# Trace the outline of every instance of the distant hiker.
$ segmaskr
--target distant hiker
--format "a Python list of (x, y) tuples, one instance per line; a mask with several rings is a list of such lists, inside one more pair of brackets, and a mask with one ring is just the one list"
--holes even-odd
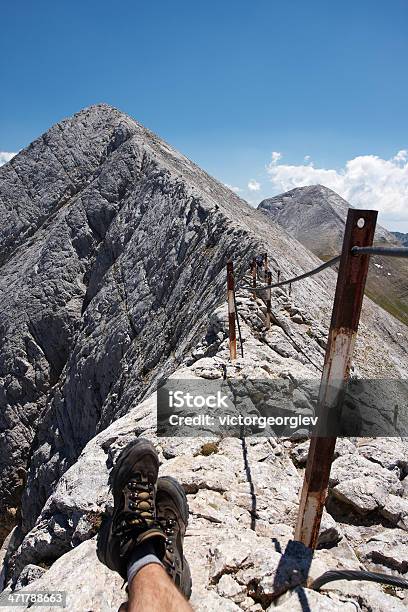
[(260, 255), (256, 257), (256, 263), (258, 268), (262, 268), (264, 264), (264, 259), (263, 255)]
[(188, 520), (188, 507), (186, 495), (180, 484), (172, 477), (158, 477), (159, 461), (156, 450), (148, 440), (140, 438), (130, 444), (121, 452), (111, 473), (110, 479), (114, 500), (114, 512), (112, 517), (106, 518), (102, 524), (98, 535), (97, 552), (99, 560), (109, 568), (119, 573), (128, 585), (128, 603), (121, 606), (120, 612), (191, 612), (192, 608), (187, 601), (190, 597), (192, 584), (189, 566), (183, 554), (183, 542)]

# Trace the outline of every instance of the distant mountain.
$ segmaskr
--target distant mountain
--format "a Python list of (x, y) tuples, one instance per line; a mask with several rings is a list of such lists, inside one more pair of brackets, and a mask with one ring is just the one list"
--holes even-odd
[(408, 233), (396, 232), (392, 232), (392, 233), (403, 246), (408, 246)]
[[(327, 260), (339, 253), (341, 248), (347, 214), (350, 204), (333, 191), (321, 185), (314, 185), (294, 189), (290, 191), (262, 201), (258, 207), (266, 213), (321, 259)], [(366, 292), (374, 301), (406, 324), (408, 324), (408, 283), (407, 266), (405, 260), (377, 257), (372, 258)], [(389, 245), (398, 245), (396, 235), (377, 225), (375, 240), (376, 244)], [(399, 234), (407, 239), (408, 235)]]

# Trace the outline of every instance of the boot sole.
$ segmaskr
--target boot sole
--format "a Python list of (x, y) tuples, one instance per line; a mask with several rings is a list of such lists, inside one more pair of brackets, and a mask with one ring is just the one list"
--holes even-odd
[[(170, 476), (167, 476), (158, 478), (157, 489), (161, 491), (165, 491), (169, 497), (173, 498), (176, 504), (186, 528), (187, 530), (189, 515), (189, 511), (187, 498), (184, 489), (176, 479)], [(180, 587), (181, 591), (188, 601), (190, 599), (192, 591), (192, 578), (189, 563), (183, 554), (183, 566), (187, 568), (188, 572), (184, 588)]]
[(187, 560), (183, 554), (183, 563), (188, 569), (188, 576), (186, 588), (184, 594), (184, 595), (188, 601), (191, 597), (192, 591), (192, 578), (191, 574), (190, 567)]

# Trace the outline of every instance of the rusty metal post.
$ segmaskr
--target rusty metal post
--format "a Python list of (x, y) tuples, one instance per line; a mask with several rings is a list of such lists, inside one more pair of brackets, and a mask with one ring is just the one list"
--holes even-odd
[(228, 260), (227, 265), (227, 298), (228, 304), (229, 326), (229, 339), (230, 357), (231, 361), (235, 360), (237, 356), (236, 331), (235, 321), (236, 321), (235, 307), (234, 292), (234, 283), (233, 262)]
[[(267, 308), (266, 317), (266, 322), (265, 320), (266, 329), (270, 329), (271, 323), (271, 290), (270, 288), (266, 290), (266, 310)], [(270, 285), (272, 284), (272, 274), (269, 270), (267, 273), (267, 284)]]
[[(252, 274), (252, 287), (254, 287), (255, 288), (257, 284), (257, 265), (256, 258), (253, 258), (251, 266)], [(255, 299), (257, 296), (256, 292), (253, 292), (253, 298)]]
[[(349, 377), (351, 362), (360, 316), (369, 262), (369, 255), (352, 255), (351, 250), (354, 246), (372, 246), (377, 216), (377, 211), (349, 209), (345, 231), (329, 334), (317, 406), (318, 428), (328, 436), (333, 429), (327, 429), (335, 420), (340, 418), (342, 402)], [(317, 543), (336, 441), (336, 436), (311, 438), (300, 503), (299, 511), (294, 538), (314, 550)]]
[(265, 282), (267, 282), (268, 270), (268, 255), (266, 252), (264, 255), (264, 278)]

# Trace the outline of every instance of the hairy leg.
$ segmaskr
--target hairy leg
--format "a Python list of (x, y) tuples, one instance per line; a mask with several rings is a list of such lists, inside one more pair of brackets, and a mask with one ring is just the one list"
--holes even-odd
[(128, 587), (129, 591), (129, 599), (127, 609), (128, 612), (192, 612), (192, 608), (169, 577), (163, 567), (157, 564), (149, 564), (141, 568), (132, 580)]

